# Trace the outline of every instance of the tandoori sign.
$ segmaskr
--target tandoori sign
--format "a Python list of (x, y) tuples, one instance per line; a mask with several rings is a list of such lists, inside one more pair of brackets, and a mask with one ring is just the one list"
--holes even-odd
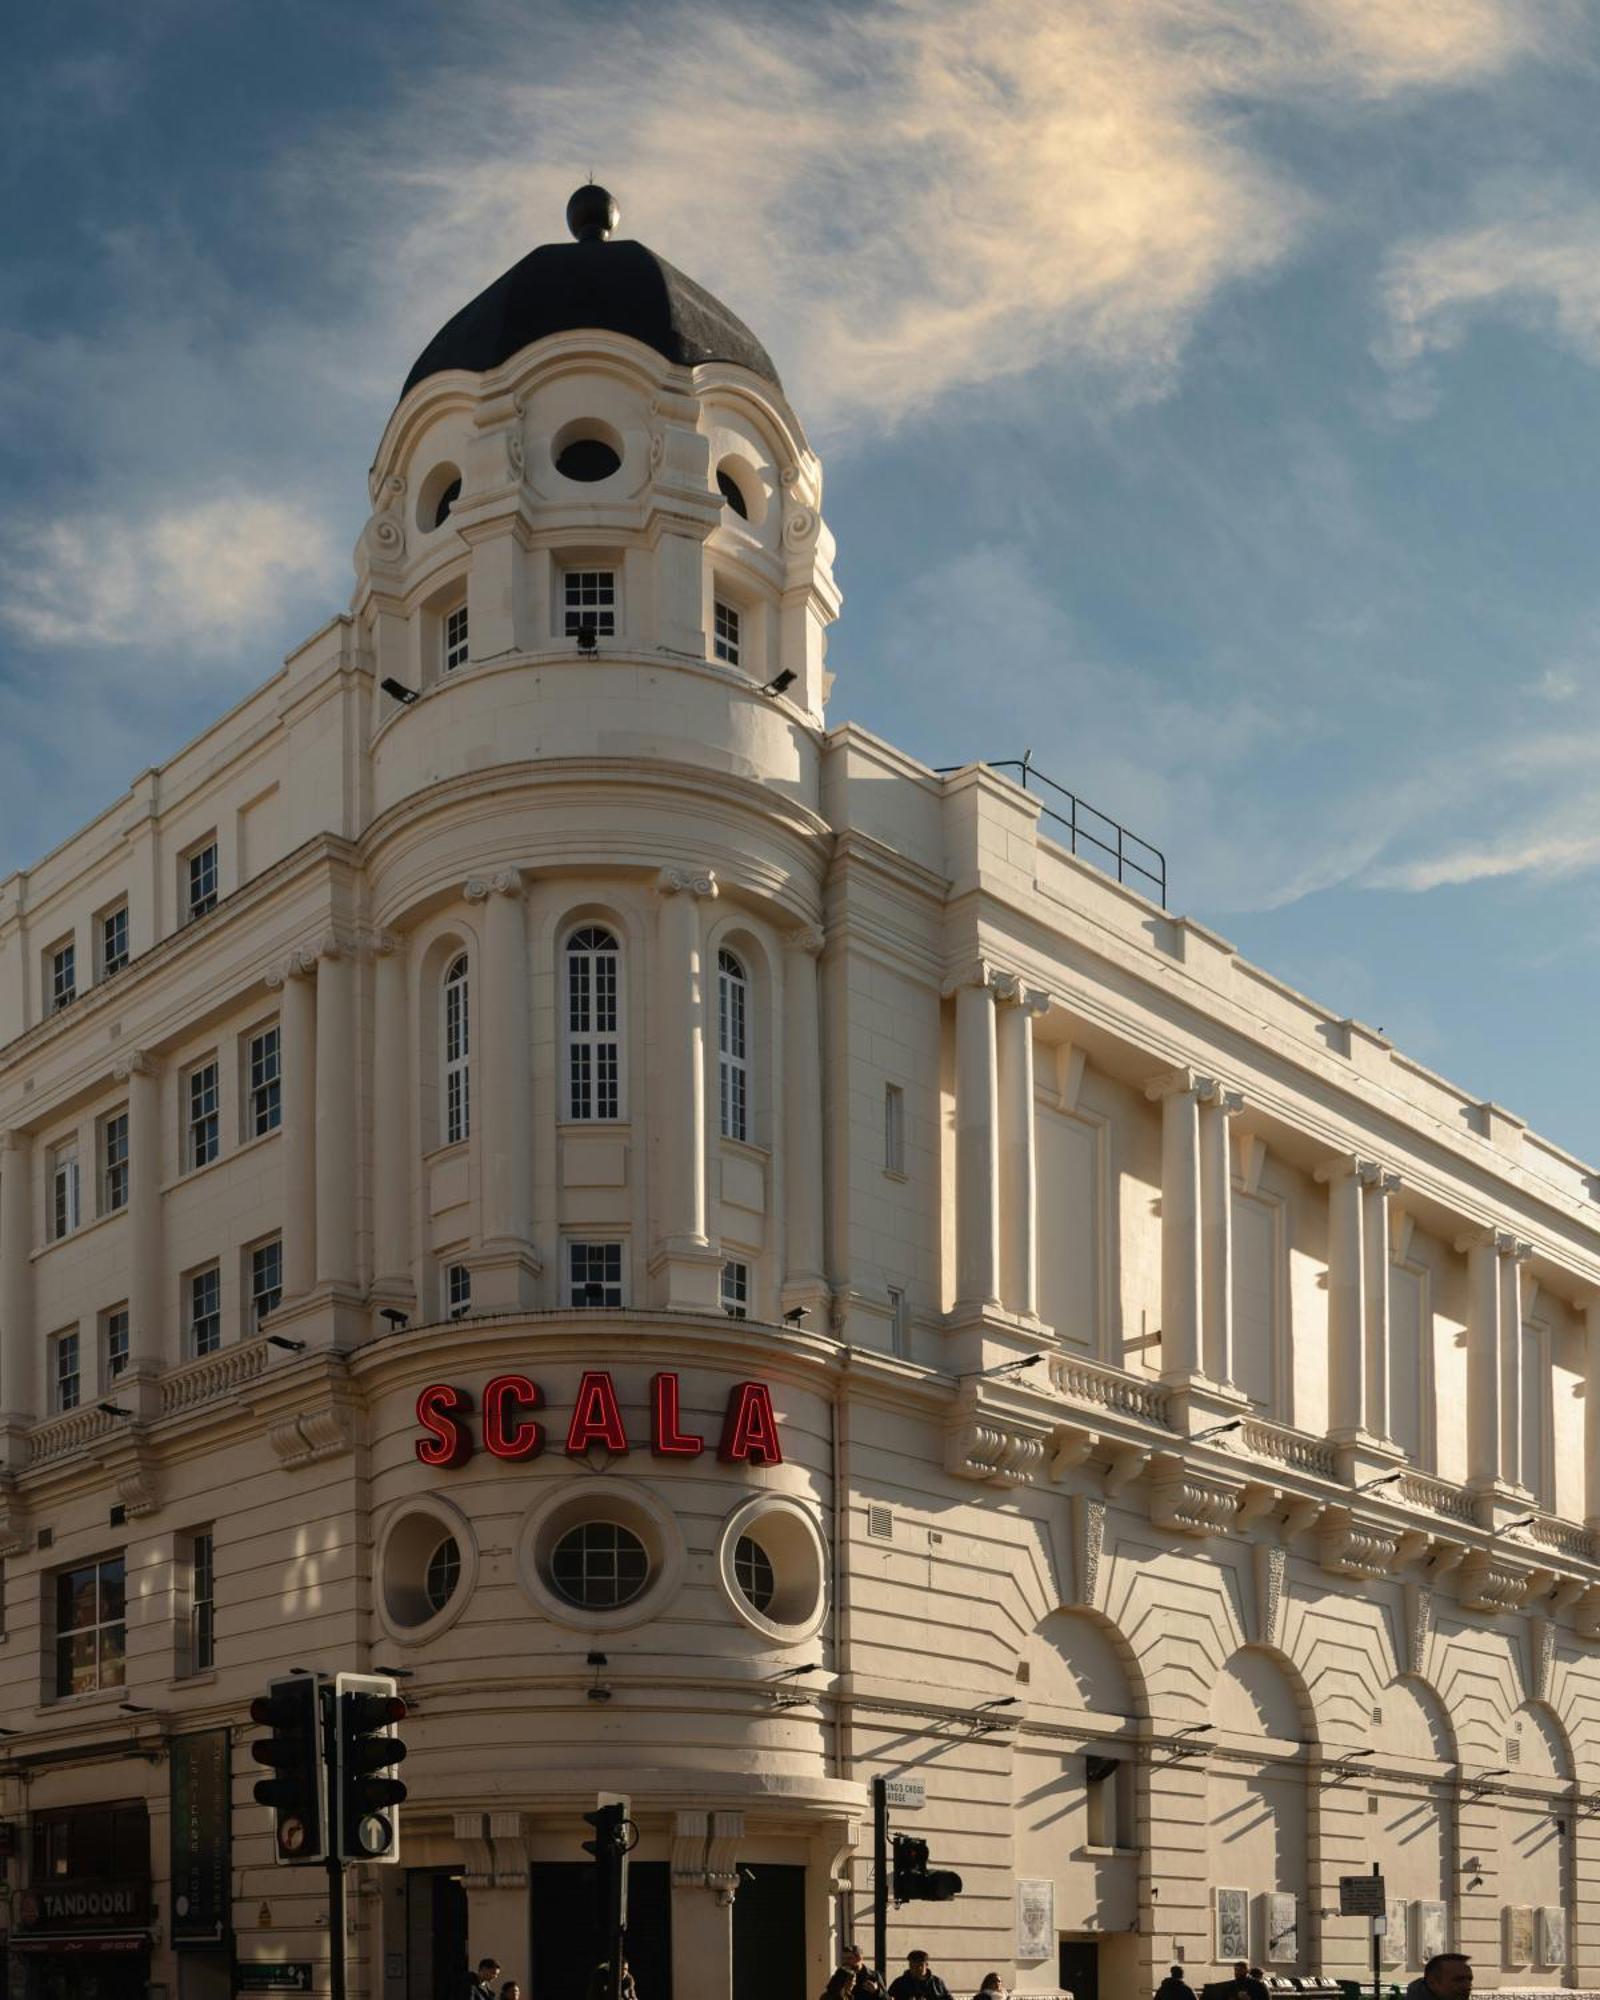
[[(541, 1387), (526, 1375), (506, 1372), (486, 1383), (480, 1397), (481, 1447), (498, 1460), (525, 1460), (538, 1456), (546, 1446), (546, 1427), (532, 1414), (545, 1406)], [(730, 1386), (717, 1454), (722, 1463), (774, 1466), (783, 1459), (770, 1391), (765, 1383), (746, 1380)], [(477, 1446), (467, 1420), (475, 1413), (472, 1392), (451, 1384), (426, 1385), (417, 1398), (416, 1415), (422, 1434), (415, 1442), (416, 1457), (426, 1466), (454, 1468), (467, 1462)], [(563, 1446), (567, 1456), (580, 1457), (595, 1445), (621, 1456), (632, 1449), (612, 1377), (608, 1371), (585, 1371), (580, 1382)], [(682, 1428), (678, 1374), (664, 1371), (651, 1378), (649, 1449), (658, 1459), (693, 1458), (705, 1450), (705, 1438)]]

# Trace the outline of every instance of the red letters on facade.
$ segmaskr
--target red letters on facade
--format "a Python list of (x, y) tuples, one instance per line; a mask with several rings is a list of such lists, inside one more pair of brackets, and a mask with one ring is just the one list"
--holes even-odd
[(495, 1457), (508, 1460), (520, 1460), (535, 1456), (543, 1449), (543, 1428), (527, 1413), (543, 1404), (539, 1386), (523, 1375), (508, 1374), (494, 1378), (485, 1388), (482, 1399), (484, 1447)]
[[(545, 1430), (532, 1414), (545, 1405), (541, 1387), (527, 1375), (510, 1372), (491, 1378), (482, 1391), (482, 1444), (497, 1460), (518, 1461), (539, 1456), (545, 1445)], [(784, 1461), (769, 1387), (763, 1383), (745, 1380), (730, 1387), (718, 1454), (723, 1463), (773, 1466)], [(414, 1445), (418, 1461), (433, 1468), (456, 1468), (470, 1459), (476, 1443), (465, 1421), (474, 1408), (472, 1392), (447, 1384), (429, 1384), (419, 1394), (415, 1411), (421, 1432)], [(619, 1457), (631, 1449), (612, 1374), (593, 1369), (582, 1375), (565, 1441), (565, 1453), (578, 1458), (598, 1444)], [(659, 1459), (689, 1459), (702, 1454), (706, 1439), (683, 1427), (678, 1373), (663, 1370), (651, 1379), (649, 1396), (650, 1450)]]
[(569, 1455), (580, 1456), (593, 1444), (602, 1444), (613, 1453), (624, 1454), (630, 1449), (611, 1376), (605, 1371), (587, 1371), (581, 1380), (565, 1448)]
[(652, 1416), (651, 1449), (654, 1455), (664, 1457), (691, 1457), (699, 1455), (704, 1450), (704, 1439), (698, 1435), (685, 1433), (680, 1429), (679, 1379), (676, 1373), (664, 1372), (654, 1376), (652, 1382)]
[(747, 1381), (735, 1385), (730, 1392), (719, 1456), (726, 1463), (744, 1463), (754, 1461), (763, 1465), (776, 1465), (783, 1461), (769, 1389), (763, 1383)]
[(472, 1453), (472, 1440), (455, 1418), (471, 1410), (471, 1399), (467, 1393), (449, 1385), (439, 1384), (426, 1386), (419, 1395), (416, 1408), (417, 1420), (427, 1435), (416, 1440), (416, 1455), (423, 1464), (438, 1467), (460, 1466)]

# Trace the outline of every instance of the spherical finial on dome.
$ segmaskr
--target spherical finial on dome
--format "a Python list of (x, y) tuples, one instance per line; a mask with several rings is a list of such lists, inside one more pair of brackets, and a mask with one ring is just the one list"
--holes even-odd
[(580, 242), (604, 241), (610, 238), (620, 222), (620, 211), (615, 200), (604, 187), (591, 183), (576, 190), (567, 204), (566, 218), (570, 233)]

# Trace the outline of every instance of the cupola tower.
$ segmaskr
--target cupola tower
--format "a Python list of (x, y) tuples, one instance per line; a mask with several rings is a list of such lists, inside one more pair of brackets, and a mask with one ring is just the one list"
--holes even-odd
[(831, 571), (833, 542), (820, 516), (822, 472), (763, 345), (723, 304), (643, 244), (617, 237), (619, 208), (606, 189), (580, 187), (566, 210), (573, 241), (539, 246), (452, 317), (418, 356), (383, 435), (369, 479), (373, 511), (357, 547), (354, 612), (375, 665), (374, 808), (486, 761), (639, 756), (705, 765), (815, 800), (815, 740), (826, 700), (825, 639), (840, 602)]

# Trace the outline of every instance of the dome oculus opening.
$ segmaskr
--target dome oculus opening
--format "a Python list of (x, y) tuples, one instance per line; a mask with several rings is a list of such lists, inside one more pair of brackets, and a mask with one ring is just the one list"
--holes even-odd
[(599, 437), (580, 437), (565, 445), (556, 458), (556, 470), (565, 478), (581, 483), (596, 483), (607, 478), (620, 469), (622, 457), (611, 444)]

